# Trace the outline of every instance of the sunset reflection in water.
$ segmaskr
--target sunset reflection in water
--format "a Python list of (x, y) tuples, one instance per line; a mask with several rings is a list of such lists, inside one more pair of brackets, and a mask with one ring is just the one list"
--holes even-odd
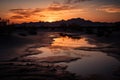
[(88, 56), (90, 54), (86, 53), (87, 54), (83, 53), (86, 51), (81, 52), (81, 50), (77, 50), (74, 48), (89, 47), (96, 47), (96, 45), (90, 44), (88, 40), (87, 41), (87, 37), (83, 37), (75, 39), (74, 38), (76, 37), (72, 38), (67, 36), (62, 37), (64, 36), (60, 37), (62, 36), (55, 38), (53, 38), (53, 41), (50, 46), (42, 47), (38, 47), (37, 50), (42, 52), (42, 54), (37, 55), (33, 55), (30, 57), (34, 58), (32, 57), (40, 58), (44, 57), (57, 56), (65, 56), (76, 57), (80, 57), (84, 55), (84, 56)]
[[(26, 60), (32, 60), (37, 62), (40, 63), (44, 62), (53, 64), (62, 65), (68, 66), (66, 70), (76, 74), (78, 75), (87, 76), (93, 74), (102, 74), (106, 76), (110, 76), (113, 70), (114, 69), (118, 68), (118, 67), (120, 64), (118, 60), (111, 56), (109, 56), (104, 52), (102, 52), (98, 50), (88, 51), (92, 48), (96, 48), (99, 46), (96, 44), (102, 44), (104, 47), (106, 44), (98, 42), (98, 43), (95, 42), (97, 41), (90, 37), (82, 35), (78, 36), (79, 35), (69, 34), (71, 35), (59, 36), (53, 36), (52, 34), (53, 39), (51, 40), (53, 40), (49, 46), (45, 46), (41, 47), (38, 46), (38, 47), (34, 49), (42, 52), (41, 53), (36, 55), (30, 55), (25, 57)], [(85, 48), (89, 49), (87, 50), (82, 50)], [(73, 35), (75, 36), (70, 36)]]
[(96, 47), (96, 45), (90, 44), (87, 39), (88, 38), (83, 37), (79, 39), (73, 39), (67, 36), (65, 37), (63, 37), (55, 38), (52, 44), (50, 45), (54, 47), (60, 46), (58, 47), (69, 47), (73, 48), (80, 47)]

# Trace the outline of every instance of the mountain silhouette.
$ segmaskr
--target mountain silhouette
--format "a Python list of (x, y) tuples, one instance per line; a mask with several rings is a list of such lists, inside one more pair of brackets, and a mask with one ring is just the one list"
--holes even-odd
[(28, 26), (41, 27), (46, 27), (44, 26), (49, 27), (66, 27), (64, 26), (71, 27), (81, 27), (88, 26), (86, 27), (91, 26), (96, 26), (94, 27), (100, 26), (104, 26), (102, 27), (108, 26), (112, 27), (113, 26), (120, 26), (120, 22), (110, 22), (112, 23), (104, 22), (95, 22), (88, 20), (87, 20), (80, 18), (74, 18), (67, 20), (63, 20), (52, 22), (40, 22), (42, 21), (38, 22), (33, 22), (18, 24), (15, 25), (18, 26)]

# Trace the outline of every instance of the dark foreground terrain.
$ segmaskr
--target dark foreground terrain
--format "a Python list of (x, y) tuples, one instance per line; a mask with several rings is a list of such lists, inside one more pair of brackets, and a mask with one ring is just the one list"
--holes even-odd
[[(113, 69), (110, 77), (99, 74), (90, 74), (86, 76), (79, 75), (73, 72), (71, 72), (68, 70), (66, 69), (70, 66), (66, 65), (67, 64), (80, 60), (82, 60), (82, 55), (79, 57), (73, 57), (60, 55), (60, 56), (43, 57), (39, 59), (35, 58), (28, 58), (31, 56), (39, 55), (38, 56), (44, 52), (35, 50), (37, 48), (44, 47), (48, 46), (51, 49), (61, 49), (68, 51), (68, 46), (67, 48), (62, 46), (51, 46), (51, 43), (52, 45), (54, 41), (53, 39), (57, 37), (65, 37), (75, 40), (79, 40), (81, 35), (86, 35), (85, 33), (83, 34), (77, 32), (77, 33), (51, 32), (41, 32), (36, 35), (31, 35), (25, 36), (18, 33), (19, 34), (7, 35), (2, 35), (0, 39), (0, 80), (120, 80), (120, 66), (119, 66), (115, 69)], [(88, 44), (94, 44), (98, 46), (96, 47), (74, 47), (74, 50), (77, 50), (88, 51), (92, 53), (92, 51), (103, 52), (108, 56), (112, 56), (111, 57), (116, 59), (119, 63), (120, 59), (120, 37), (119, 39), (120, 34), (119, 32), (115, 32), (109, 36), (98, 36), (93, 34), (92, 36), (89, 35), (86, 37), (91, 37), (89, 40), (89, 38), (86, 40), (90, 43)], [(106, 46), (103, 46), (103, 42), (105, 44), (110, 44)], [(60, 64), (58, 63), (63, 63), (61, 62), (67, 63), (65, 64)], [(73, 52), (69, 52), (72, 54), (73, 54)], [(80, 54), (82, 53), (77, 53)]]

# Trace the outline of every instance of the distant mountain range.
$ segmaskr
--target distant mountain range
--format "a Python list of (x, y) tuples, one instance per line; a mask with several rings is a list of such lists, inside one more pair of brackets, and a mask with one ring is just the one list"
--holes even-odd
[(107, 35), (113, 32), (120, 31), (120, 22), (109, 23), (105, 22), (93, 22), (89, 20), (85, 20), (81, 18), (75, 18), (67, 20), (63, 20), (52, 22), (32, 22), (19, 24), (15, 24), (7, 25), (7, 21), (1, 20), (0, 23), (0, 35), (11, 35), (12, 33), (16, 33), (16, 32), (23, 36), (26, 36), (26, 34), (36, 35), (38, 30), (45, 31), (61, 31), (76, 32), (78, 31), (79, 33), (79, 31), (89, 33), (89, 34), (94, 33), (100, 35), (98, 34), (103, 35), (105, 33)]
[(40, 22), (42, 21), (38, 22), (32, 22), (28, 23), (16, 24), (16, 26), (27, 26), (34, 27), (32, 26), (37, 27), (66, 27), (64, 26), (69, 27), (72, 26), (70, 27), (76, 26), (74, 27), (80, 26), (84, 27), (85, 26), (97, 26), (95, 27), (100, 26), (120, 26), (120, 22), (109, 23), (105, 22), (93, 22), (89, 20), (87, 20), (80, 18), (74, 18), (67, 20), (63, 20), (52, 22)]

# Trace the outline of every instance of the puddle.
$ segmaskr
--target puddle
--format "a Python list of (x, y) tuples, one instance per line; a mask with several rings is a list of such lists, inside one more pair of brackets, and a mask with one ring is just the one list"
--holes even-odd
[(112, 74), (112, 71), (120, 66), (120, 62), (118, 60), (111, 56), (108, 56), (106, 53), (98, 51), (92, 51), (78, 50), (74, 48), (80, 47), (78, 48), (83, 47), (87, 47), (92, 48), (98, 46), (94, 44), (90, 44), (90, 42), (86, 39), (88, 38), (84, 37), (79, 39), (74, 39), (66, 36), (64, 37), (60, 37), (52, 39), (54, 40), (50, 46), (42, 47), (35, 48), (43, 53), (36, 55), (31, 55), (26, 57), (26, 59), (30, 59), (40, 62), (45, 62), (59, 64), (63, 64), (68, 66), (67, 70), (73, 73), (76, 73), (77, 75), (81, 75), (85, 76), (93, 74), (98, 74), (107, 75), (107, 76)]
[(55, 46), (68, 47), (73, 47), (71, 48), (80, 47), (96, 47), (96, 45), (90, 44), (88, 42), (86, 37), (83, 37), (79, 39), (73, 39), (67, 36), (63, 37), (56, 38), (52, 39), (54, 40), (52, 44), (51, 45), (51, 46)]
[[(24, 80), (24, 77), (28, 77), (28, 74), (36, 79), (36, 75), (39, 75), (38, 79), (41, 80), (43, 79), (43, 74), (45, 78), (45, 79), (50, 77), (55, 79), (50, 79), (52, 80), (56, 80), (56, 79), (54, 76), (60, 77), (61, 79), (61, 80), (65, 80), (67, 79), (72, 80), (76, 79), (76, 75), (80, 75), (80, 79), (81, 80), (81, 78), (81, 77), (85, 77), (82, 79), (82, 80), (88, 80), (88, 79), (83, 79), (86, 78), (88, 77), (85, 76), (91, 77), (92, 74), (93, 76), (93, 77), (89, 79), (94, 79), (94, 77), (97, 77), (98, 79), (102, 77), (101, 76), (109, 78), (107, 79), (100, 79), (103, 80), (112, 80), (112, 78), (114, 75), (119, 77), (119, 71), (120, 65), (119, 56), (115, 53), (116, 49), (115, 47), (109, 45), (114, 42), (112, 42), (108, 44), (107, 42), (102, 42), (94, 36), (82, 35), (78, 35), (78, 33), (74, 33), (73, 35), (72, 33), (66, 34), (68, 33), (63, 34), (48, 32), (48, 33), (43, 32), (42, 34), (41, 31), (38, 35), (34, 36), (29, 36), (22, 38), (18, 39), (19, 41), (14, 45), (12, 45), (13, 43), (9, 46), (12, 48), (10, 48), (6, 46), (1, 46), (1, 54), (1, 59), (5, 59), (6, 62), (5, 63), (1, 61), (0, 65), (1, 71), (0, 73), (4, 75), (9, 74), (10, 76), (12, 72), (13, 76), (13, 78), (17, 76), (18, 72), (21, 76), (21, 73)], [(106, 52), (113, 52), (113, 54), (110, 54)], [(4, 55), (2, 57), (2, 53), (3, 54), (8, 54), (4, 56)], [(62, 79), (63, 78), (64, 75), (67, 78)], [(21, 45), (17, 45), (18, 42)], [(25, 76), (23, 73), (25, 70)], [(8, 78), (7, 80), (10, 78), (12, 80), (11, 78), (7, 76)], [(26, 40), (28, 42), (23, 42)], [(74, 79), (70, 77), (72, 77), (73, 75)], [(6, 45), (8, 45), (7, 42)], [(119, 51), (120, 50), (116, 51), (119, 52)], [(3, 49), (4, 47), (4, 50), (2, 50)], [(8, 53), (9, 51), (9, 55)]]

